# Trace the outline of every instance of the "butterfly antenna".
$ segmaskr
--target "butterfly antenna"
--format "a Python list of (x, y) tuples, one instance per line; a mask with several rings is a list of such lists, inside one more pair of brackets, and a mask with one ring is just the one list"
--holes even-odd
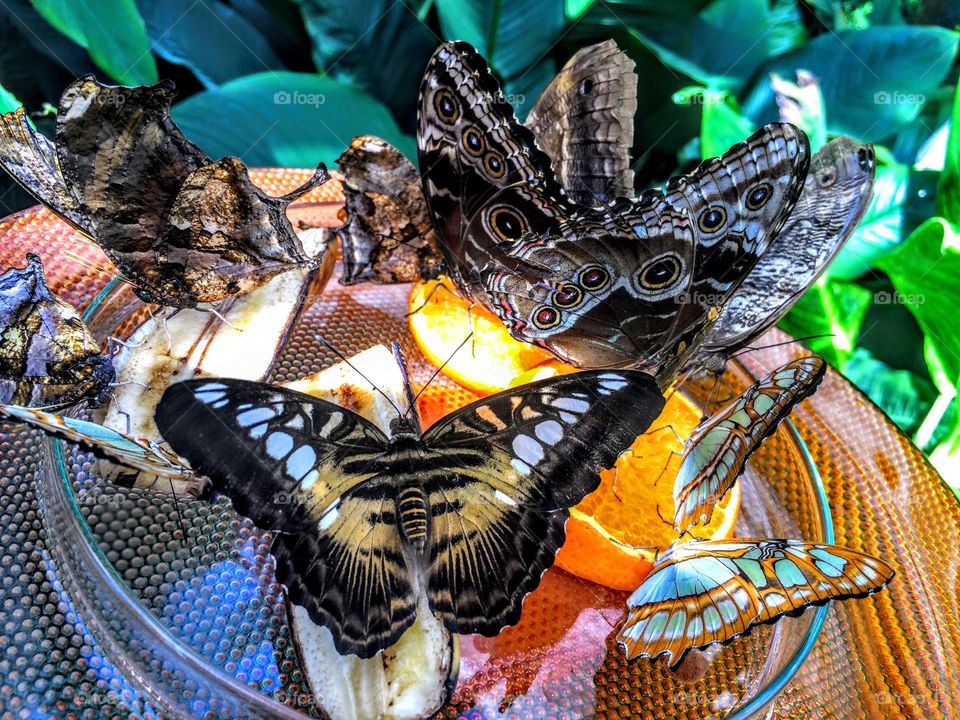
[(188, 538), (187, 535), (174, 485), (172, 478), (168, 478), (168, 479), (175, 509), (178, 519), (178, 523), (180, 528), (185, 545)]
[(317, 332), (316, 336), (319, 341), (337, 357), (367, 382), (371, 387), (375, 391), (384, 397), (396, 411), (399, 417), (403, 417), (404, 414), (392, 399), (376, 384), (355, 366), (352, 362), (321, 334)]
[[(70, 250), (65, 250), (62, 252), (63, 256), (77, 264), (93, 270), (102, 275), (107, 275), (107, 268)], [(118, 278), (123, 282), (134, 285), (128, 278), (119, 273), (115, 273), (106, 277), (109, 281)]]
[(243, 330), (234, 325), (222, 314), (212, 306), (206, 309), (221, 321), (222, 323), (239, 332), (243, 332)]
[(405, 399), (407, 403), (407, 410), (405, 414), (410, 416), (417, 428), (421, 428), (421, 422), (416, 402), (416, 396), (413, 391), (412, 382), (406, 358), (399, 343), (395, 341), (390, 344), (395, 359), (400, 369), (403, 383)]
[(414, 402), (416, 402), (425, 390), (435, 379), (446, 366), (459, 350), (465, 346), (467, 342), (471, 340), (474, 332), (471, 331), (444, 362), (444, 363), (437, 368), (428, 380), (417, 393), (414, 398)]
[(800, 343), (811, 340), (830, 338), (834, 337), (835, 333), (825, 333), (821, 334), (816, 334), (792, 339), (762, 346), (747, 346), (730, 355), (730, 358), (732, 358), (752, 352), (787, 345), (794, 343)]

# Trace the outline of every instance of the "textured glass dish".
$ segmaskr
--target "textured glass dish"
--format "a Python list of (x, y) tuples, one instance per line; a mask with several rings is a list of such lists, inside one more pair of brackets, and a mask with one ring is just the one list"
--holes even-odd
[[(268, 536), (234, 513), (225, 500), (209, 503), (179, 498), (179, 509), (189, 537), (184, 541), (170, 494), (108, 485), (96, 474), (97, 461), (72, 445), (51, 440), (51, 458), (40, 478), (39, 497), (56, 571), (79, 614), (108, 657), (157, 709), (179, 717), (227, 717), (294, 718), (313, 711), (290, 637), (282, 591), (273, 578)], [(802, 664), (824, 622), (825, 607), (763, 627), (727, 646), (702, 680), (692, 684), (681, 683), (659, 662), (639, 661), (627, 666), (614, 640), (627, 593), (610, 590), (552, 568), (525, 604), (521, 622), (494, 638), (462, 637), (459, 683), (446, 718), (477, 711), (483, 716), (632, 717), (749, 717), (767, 706)], [(433, 370), (416, 352), (405, 323), (407, 286), (341, 288), (335, 278), (288, 339), (271, 379), (279, 382), (302, 376), (336, 361), (315, 336), (319, 332), (345, 355), (398, 338), (408, 351), (415, 380), (423, 383)], [(809, 453), (788, 421), (758, 450), (742, 480), (743, 501), (736, 529), (739, 537), (786, 537), (832, 542), (833, 530), (825, 495)], [(87, 311), (87, 319), (97, 337), (129, 335), (142, 307), (123, 283), (101, 292)], [(474, 397), (441, 376), (428, 391), (432, 400), (460, 404)], [(737, 365), (724, 378), (724, 390), (737, 393), (751, 381)], [(716, 392), (712, 381), (684, 388), (695, 401)]]

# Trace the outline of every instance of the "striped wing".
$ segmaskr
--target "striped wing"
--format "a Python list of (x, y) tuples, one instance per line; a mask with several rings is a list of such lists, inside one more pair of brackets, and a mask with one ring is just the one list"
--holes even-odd
[(799, 614), (804, 608), (834, 600), (866, 596), (880, 590), (894, 575), (893, 569), (881, 561), (847, 547), (790, 540), (738, 540), (693, 542), (673, 547), (629, 598), (627, 618), (617, 637), (628, 658), (666, 656), (670, 665), (676, 665), (688, 650), (731, 640), (759, 624), (771, 622), (786, 614)]
[(177, 457), (155, 443), (142, 438), (136, 438), (94, 423), (19, 406), (0, 404), (0, 417), (16, 422), (22, 422), (42, 430), (48, 434), (87, 446), (97, 455), (133, 469), (176, 480), (196, 480), (196, 474)]
[(682, 533), (694, 525), (709, 522), (715, 504), (726, 494), (743, 471), (747, 460), (797, 403), (815, 391), (825, 373), (825, 363), (820, 357), (808, 356), (788, 363), (762, 378), (738, 398), (696, 427), (687, 442), (673, 489), (675, 510), (674, 525)]
[(423, 439), (432, 454), (425, 459), (423, 487), (431, 510), (427, 578), (428, 595), (432, 610), (452, 632), (492, 635), (518, 621), (524, 596), (538, 586), (542, 573), (553, 564), (555, 554), (563, 542), (567, 510), (599, 485), (599, 470), (609, 466), (658, 415), (664, 401), (652, 377), (636, 371), (592, 371), (555, 378), (491, 396), (449, 415), (428, 430)]

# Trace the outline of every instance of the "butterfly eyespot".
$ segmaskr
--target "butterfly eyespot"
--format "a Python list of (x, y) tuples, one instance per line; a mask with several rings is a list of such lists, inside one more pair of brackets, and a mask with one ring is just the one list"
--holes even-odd
[(571, 308), (579, 305), (583, 298), (583, 292), (575, 285), (567, 283), (561, 286), (554, 291), (552, 298), (552, 303), (558, 307), (565, 308)]
[(504, 175), (505, 171), (505, 166), (501, 157), (497, 152), (489, 151), (484, 157), (484, 168), (491, 177), (498, 179)]
[(591, 93), (593, 89), (594, 85), (593, 81), (589, 78), (583, 80), (580, 86), (579, 90), (581, 95), (587, 95)]
[(674, 255), (666, 255), (650, 261), (639, 270), (637, 277), (640, 284), (645, 290), (661, 290), (673, 284), (680, 277), (682, 270), (682, 263)]
[(594, 265), (595, 266), (589, 266), (581, 270), (578, 280), (579, 284), (587, 291), (595, 291), (601, 289), (609, 282), (610, 276), (608, 272), (602, 267)]
[(522, 236), (525, 231), (525, 224), (521, 215), (512, 209), (504, 206), (499, 206), (491, 209), (488, 218), (488, 223), (494, 234), (498, 236), (502, 241), (510, 241), (518, 239)]
[(484, 142), (480, 133), (476, 128), (471, 126), (463, 132), (461, 140), (464, 147), (469, 154), (475, 157), (480, 157), (484, 151)]
[(434, 94), (434, 108), (438, 118), (447, 123), (454, 123), (458, 118), (460, 113), (458, 104), (451, 91), (445, 88), (441, 88)]
[(746, 199), (746, 206), (749, 210), (754, 211), (761, 209), (769, 200), (773, 194), (773, 187), (768, 183), (761, 183), (747, 192)]
[(711, 206), (702, 212), (699, 218), (698, 223), (701, 230), (710, 233), (714, 232), (721, 228), (726, 222), (727, 216), (725, 209), (721, 206)]
[(833, 169), (829, 169), (817, 176), (817, 180), (820, 186), (825, 188), (833, 186), (837, 179), (837, 174)]
[(549, 329), (557, 326), (560, 322), (560, 312), (553, 308), (548, 306), (544, 306), (535, 311), (533, 318), (533, 323), (540, 329)]

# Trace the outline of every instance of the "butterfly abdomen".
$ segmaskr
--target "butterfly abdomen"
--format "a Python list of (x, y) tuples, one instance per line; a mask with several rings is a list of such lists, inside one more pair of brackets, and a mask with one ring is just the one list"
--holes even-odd
[(403, 536), (418, 553), (422, 554), (426, 544), (428, 529), (428, 510), (426, 498), (419, 483), (411, 483), (401, 488), (397, 495), (396, 504), (400, 527)]

